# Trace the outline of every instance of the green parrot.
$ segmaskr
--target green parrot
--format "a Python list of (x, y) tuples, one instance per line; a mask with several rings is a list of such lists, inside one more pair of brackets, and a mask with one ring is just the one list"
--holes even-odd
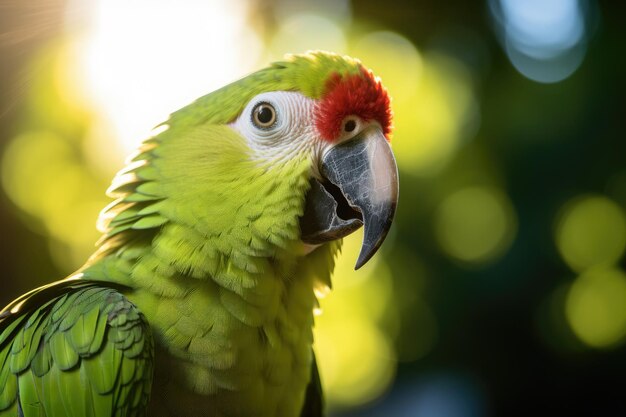
[(77, 272), (63, 280), (38, 288), (16, 299), (0, 312), (0, 416), (291, 416), (322, 416), (324, 406), (319, 376), (312, 347), (316, 290), (330, 286), (330, 277), (342, 238), (363, 225), (364, 237), (356, 268), (366, 263), (382, 243), (393, 220), (398, 196), (397, 168), (389, 143), (392, 125), (390, 98), (379, 80), (356, 59), (320, 51), (291, 56), (213, 92), (175, 112), (129, 158), (107, 192), (115, 200), (102, 211), (97, 224), (102, 236), (94, 253)]

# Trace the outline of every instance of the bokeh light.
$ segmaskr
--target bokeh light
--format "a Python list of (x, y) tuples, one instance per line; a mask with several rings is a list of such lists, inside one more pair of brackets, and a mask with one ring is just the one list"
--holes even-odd
[(445, 374), (433, 375), (423, 381), (413, 394), (410, 408), (401, 413), (394, 415), (408, 415), (416, 417), (481, 417), (487, 415), (483, 395), (476, 383), (463, 376), (449, 373)]
[(329, 403), (332, 407), (347, 407), (362, 404), (373, 400), (382, 394), (389, 386), (395, 374), (396, 364), (396, 357), (390, 336), (386, 331), (383, 323), (398, 319), (393, 303), (394, 295), (391, 276), (384, 260), (379, 256), (358, 271), (353, 270), (362, 240), (362, 231), (344, 239), (342, 254), (338, 257), (333, 280), (333, 291), (325, 298), (320, 301), (322, 314), (316, 318), (315, 337), (320, 373)]
[(396, 33), (385, 31), (364, 34), (350, 50), (351, 54), (358, 57), (382, 79), (393, 100), (394, 120), (393, 144), (400, 169), (417, 176), (432, 176), (441, 170), (451, 158), (462, 141), (474, 133), (479, 113), (473, 90), (471, 77), (468, 69), (462, 62), (445, 54), (433, 52), (423, 56), (410, 41)]
[(376, 75), (380, 77), (393, 99), (393, 106), (405, 104), (415, 97), (423, 71), (423, 64), (421, 55), (415, 46), (407, 39), (400, 34), (388, 31), (377, 31), (364, 34), (351, 48), (351, 53), (359, 58), (363, 63), (374, 71)]
[(394, 416), (429, 417), (482, 417), (490, 415), (484, 390), (479, 381), (463, 373), (450, 371), (442, 371), (438, 372), (429, 372), (416, 378), (412, 381), (394, 389), (382, 402), (374, 406), (372, 411), (353, 415), (361, 417)]
[(474, 186), (461, 189), (451, 194), (443, 200), (437, 212), (434, 225), (436, 238), (444, 252), (454, 259), (467, 263), (478, 264), (494, 260), (508, 249), (514, 237), (516, 229), (516, 217), (511, 203), (504, 193), (494, 188)]
[(588, 270), (578, 277), (571, 287), (567, 296), (565, 307), (567, 320), (575, 334), (587, 345), (598, 348), (608, 348), (624, 341), (626, 334), (626, 275), (622, 270), (606, 267), (597, 267)]
[(602, 264), (609, 265), (620, 259), (626, 247), (626, 218), (621, 207), (606, 197), (598, 195), (590, 195), (576, 198), (565, 205), (557, 221), (556, 238), (556, 244), (565, 262), (576, 272), (592, 266)]
[[(274, 18), (276, 22), (282, 22), (294, 16), (305, 14), (310, 14), (322, 16), (346, 27), (350, 24), (352, 16), (352, 5), (350, 0), (317, 0), (313, 2), (306, 0), (276, 0), (273, 10)], [(319, 33), (315, 35), (324, 35)]]
[[(0, 163), (3, 189), (11, 199), (28, 217), (27, 225), (31, 230), (50, 237), (51, 254), (55, 262), (64, 270), (70, 271), (81, 265), (93, 250), (98, 234), (94, 227), (97, 213), (108, 200), (101, 192), (109, 181), (101, 176), (102, 172), (86, 163), (81, 150), (83, 136), (93, 118), (91, 112), (65, 96), (74, 93), (66, 89), (63, 80), (67, 79), (65, 58), (69, 56), (66, 42), (53, 42), (37, 56), (32, 65), (34, 69), (41, 66), (50, 67), (51, 71), (39, 73), (32, 79), (33, 87), (27, 98), (29, 109), (29, 125), (7, 144)], [(115, 167), (109, 167), (109, 176), (114, 172)], [(123, 158), (118, 155), (118, 163)]]
[(41, 219), (43, 230), (39, 230), (40, 224), (36, 222), (31, 223), (35, 230), (48, 233), (61, 244), (68, 253), (58, 260), (65, 265), (77, 265), (93, 252), (93, 244), (97, 234), (92, 227), (76, 228), (75, 224), (92, 224), (105, 199), (99, 192), (92, 189), (93, 179), (83, 171), (70, 145), (61, 138), (47, 131), (25, 133), (15, 138), (6, 150), (2, 166), (2, 176), (4, 188), (14, 201), (26, 212)]
[(269, 46), (270, 55), (268, 60), (276, 60), (280, 59), (287, 53), (293, 53), (293, 51), (322, 50), (333, 51), (339, 53), (345, 53), (347, 48), (345, 36), (340, 26), (332, 20), (322, 16), (304, 13), (286, 17), (284, 22), (280, 25)]
[(550, 83), (561, 81), (571, 75), (581, 64), (586, 51), (586, 24), (582, 0), (553, 0), (549, 1), (535, 0), (518, 1), (512, 0), (490, 0), (492, 14), (500, 28), (501, 40), (510, 60), (519, 72), (530, 79), (541, 82)]

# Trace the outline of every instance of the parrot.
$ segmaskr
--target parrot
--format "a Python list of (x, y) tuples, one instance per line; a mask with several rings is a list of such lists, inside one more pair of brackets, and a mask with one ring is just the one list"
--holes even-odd
[(313, 347), (314, 311), (317, 307), (319, 291), (331, 288), (331, 277), (342, 239), (363, 226), (363, 237), (355, 268), (360, 268), (378, 251), (392, 225), (398, 201), (398, 170), (391, 147), (392, 118), (391, 99), (380, 78), (355, 58), (323, 51), (311, 51), (286, 57), (204, 96), (174, 112), (143, 141), (114, 178), (106, 193), (113, 201), (101, 211), (96, 225), (101, 234), (92, 256), (71, 276), (25, 293), (0, 311), (0, 416), (146, 416), (323, 416), (326, 407)]

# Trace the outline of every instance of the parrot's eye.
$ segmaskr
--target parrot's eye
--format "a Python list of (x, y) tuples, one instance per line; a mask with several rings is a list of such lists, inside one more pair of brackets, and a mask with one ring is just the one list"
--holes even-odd
[(254, 107), (252, 111), (252, 121), (255, 126), (261, 129), (267, 129), (271, 127), (275, 124), (277, 118), (275, 109), (272, 105), (266, 102), (261, 102)]
[(348, 133), (352, 132), (356, 129), (357, 125), (356, 121), (353, 119), (349, 119), (345, 121), (343, 130)]
[(352, 137), (360, 131), (362, 130), (362, 122), (360, 118), (354, 115), (350, 115), (345, 118), (342, 122), (341, 127), (341, 133), (340, 137), (343, 139), (347, 139)]

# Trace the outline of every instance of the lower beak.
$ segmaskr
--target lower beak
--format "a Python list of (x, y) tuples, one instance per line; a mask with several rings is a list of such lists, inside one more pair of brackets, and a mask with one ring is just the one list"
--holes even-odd
[(355, 269), (360, 268), (374, 255), (384, 240), (393, 220), (398, 198), (398, 176), (396, 163), (390, 147), (380, 128), (372, 125), (352, 139), (332, 147), (323, 155), (320, 170), (324, 180), (311, 179), (311, 188), (307, 195), (305, 211), (300, 220), (302, 239), (305, 243), (318, 244), (344, 237), (364, 225), (364, 238)]

